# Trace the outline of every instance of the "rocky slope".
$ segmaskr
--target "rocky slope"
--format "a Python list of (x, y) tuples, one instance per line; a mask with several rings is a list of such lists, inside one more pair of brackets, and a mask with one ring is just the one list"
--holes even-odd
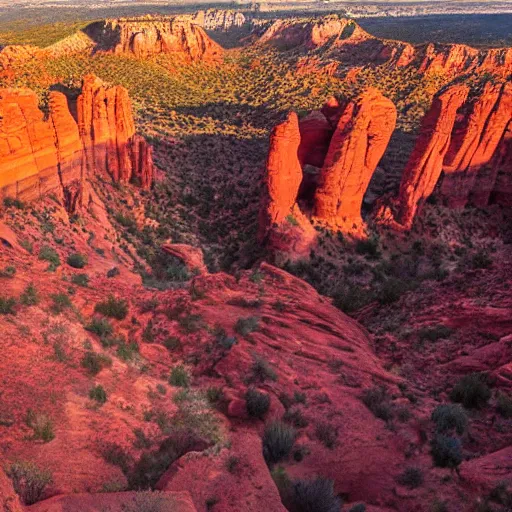
[[(54, 91), (49, 94), (49, 115), (47, 120), (39, 108), (36, 93), (27, 89), (0, 89), (0, 197), (30, 201), (52, 193), (59, 196), (71, 213), (91, 199), (87, 180), (94, 174), (109, 176), (116, 182), (135, 183), (143, 188), (150, 188), (153, 177), (153, 165), (150, 147), (143, 138), (135, 134), (130, 101), (126, 90), (121, 87), (108, 87), (94, 76), (84, 77), (81, 93), (76, 100), (76, 105), (61, 92)], [(75, 120), (71, 111), (77, 111)]]

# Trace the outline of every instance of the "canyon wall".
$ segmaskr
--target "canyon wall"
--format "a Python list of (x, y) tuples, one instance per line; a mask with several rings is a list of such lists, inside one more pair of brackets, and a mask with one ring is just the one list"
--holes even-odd
[(244, 14), (240, 12), (232, 10), (212, 9), (205, 10), (207, 11), (202, 10), (198, 11), (192, 18), (193, 23), (202, 27), (206, 30), (221, 31), (227, 31), (234, 27), (237, 28), (242, 27), (247, 21), (247, 20)]
[(77, 120), (73, 117), (68, 98), (62, 92), (52, 91), (49, 96), (48, 113), (46, 117), (39, 108), (37, 95), (29, 89), (0, 89), (0, 198), (11, 197), (26, 201), (38, 199), (51, 192), (59, 196), (70, 212), (87, 201), (87, 178), (97, 174), (109, 176), (116, 182), (134, 183), (146, 189), (151, 186), (153, 175), (151, 148), (135, 131), (130, 101), (126, 90), (121, 87), (108, 87), (96, 77), (90, 75), (84, 78), (82, 92), (76, 102)]

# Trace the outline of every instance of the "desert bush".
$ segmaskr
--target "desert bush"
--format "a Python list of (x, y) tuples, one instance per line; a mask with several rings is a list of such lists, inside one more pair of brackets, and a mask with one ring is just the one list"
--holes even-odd
[(115, 443), (106, 443), (102, 448), (101, 454), (104, 460), (110, 464), (114, 465), (120, 468), (122, 472), (126, 475), (129, 473), (131, 468), (133, 464), (133, 458), (126, 452), (124, 448), (119, 445)]
[(40, 440), (46, 443), (52, 441), (55, 437), (54, 427), (53, 422), (50, 417), (45, 414), (35, 412), (31, 409), (28, 409), (25, 422), (28, 427), (32, 429), (33, 433), (32, 439), (36, 440)]
[(85, 328), (89, 331), (97, 335), (101, 338), (113, 335), (113, 327), (111, 323), (105, 318), (94, 317)]
[(182, 365), (176, 365), (171, 371), (169, 378), (169, 383), (174, 386), (188, 388), (190, 384), (190, 375), (187, 369)]
[(236, 323), (234, 328), (236, 332), (242, 336), (246, 336), (251, 333), (259, 330), (259, 318), (254, 316), (244, 318), (239, 318)]
[(435, 465), (439, 467), (444, 467), (456, 470), (462, 461), (462, 447), (460, 442), (457, 438), (441, 435), (443, 434), (438, 434), (431, 440), (431, 452)]
[(365, 240), (359, 240), (356, 244), (355, 249), (356, 253), (364, 256), (371, 260), (375, 260), (380, 258), (381, 254), (379, 247), (379, 241), (377, 237), (371, 237)]
[(71, 282), (76, 285), (79, 286), (84, 287), (88, 287), (89, 283), (89, 276), (85, 273), (81, 273), (79, 274), (74, 274), (71, 278)]
[(403, 473), (397, 478), (398, 483), (402, 485), (411, 489), (414, 489), (422, 485), (424, 480), (422, 471), (418, 468), (414, 467), (410, 467), (405, 469)]
[(315, 430), (315, 435), (322, 443), (326, 448), (333, 449), (337, 442), (338, 433), (336, 428), (332, 425), (328, 423), (322, 422), (316, 425)]
[(54, 249), (49, 246), (42, 246), (39, 252), (38, 256), (39, 260), (47, 261), (49, 264), (49, 270), (54, 270), (61, 264), (59, 255)]
[(465, 433), (468, 425), (468, 419), (464, 410), (460, 405), (450, 404), (443, 404), (436, 407), (432, 413), (431, 416), (432, 421), (436, 424), (436, 431), (441, 434), (445, 434), (455, 430), (457, 434), (462, 435)]
[(39, 296), (36, 288), (33, 283), (29, 283), (25, 288), (20, 297), (20, 303), (27, 306), (36, 305), (39, 303)]
[(288, 456), (292, 449), (296, 438), (297, 433), (295, 429), (282, 421), (277, 420), (269, 423), (266, 425), (263, 436), (263, 454), (267, 464), (277, 463)]
[(230, 455), (232, 456), (229, 456), (225, 463), (227, 471), (230, 473), (234, 474), (238, 471), (240, 464), (240, 457), (234, 455)]
[(402, 295), (409, 289), (409, 284), (405, 281), (400, 279), (394, 278), (390, 278), (385, 280), (380, 289), (377, 296), (378, 299), (381, 304), (386, 305), (390, 304), (399, 300)]
[(283, 416), (283, 420), (297, 428), (304, 428), (309, 424), (308, 420), (304, 416), (300, 408), (294, 407), (295, 408), (290, 408), (286, 410)]
[(249, 388), (246, 392), (244, 397), (246, 401), (246, 406), (247, 412), (250, 417), (262, 419), (269, 409), (270, 405), (270, 398), (268, 394), (260, 392), (254, 388)]
[(11, 464), (7, 471), (7, 475), (12, 479), (14, 489), (25, 505), (32, 505), (41, 499), (47, 486), (54, 481), (50, 470), (42, 469), (32, 462), (19, 461)]
[(104, 388), (100, 385), (95, 385), (97, 386), (92, 387), (89, 392), (89, 398), (96, 401), (101, 404), (102, 404), (106, 403), (107, 399), (107, 394)]
[(503, 392), (499, 392), (497, 396), (497, 404), (496, 408), (498, 413), (504, 418), (508, 419), (512, 418), (512, 397)]
[(378, 418), (388, 421), (393, 417), (392, 409), (385, 388), (381, 387), (373, 387), (364, 391), (361, 397), (362, 401), (373, 414)]
[(69, 255), (68, 256), (66, 260), (67, 264), (72, 267), (77, 269), (81, 269), (85, 267), (87, 263), (87, 258), (83, 255), (79, 253), (73, 253)]
[[(124, 338), (118, 338), (119, 341), (115, 342), (116, 338), (109, 338), (113, 343), (118, 345), (116, 351), (116, 356), (122, 360), (128, 362), (134, 360), (139, 352), (139, 348), (138, 343), (134, 341), (127, 343), (125, 342)], [(105, 337), (102, 341), (106, 339)]]
[(181, 348), (181, 343), (180, 339), (174, 336), (173, 336), (166, 338), (163, 343), (163, 344), (167, 350), (172, 351), (174, 351), (180, 348)]
[(262, 382), (268, 380), (277, 381), (277, 375), (275, 371), (265, 359), (255, 355), (253, 363), (251, 366), (251, 380)]
[(111, 366), (112, 360), (107, 356), (90, 351), (86, 352), (81, 360), (81, 364), (82, 368), (86, 369), (91, 375), (95, 375), (99, 373), (102, 369), (106, 367)]
[(13, 207), (17, 209), (22, 210), (25, 208), (25, 203), (19, 199), (10, 197), (5, 197), (3, 200), (3, 205), (7, 208)]
[(335, 290), (333, 297), (333, 305), (345, 313), (351, 313), (360, 309), (370, 303), (374, 299), (374, 295), (371, 290), (367, 290), (358, 285), (347, 282)]
[(128, 304), (126, 300), (122, 299), (116, 299), (113, 295), (109, 295), (108, 300), (97, 303), (95, 307), (95, 312), (102, 314), (108, 317), (114, 318), (118, 320), (123, 320), (127, 316), (128, 310)]
[(224, 392), (221, 387), (213, 386), (209, 386), (206, 392), (206, 397), (209, 403), (213, 405), (217, 405), (225, 401), (225, 396)]
[(486, 382), (486, 376), (478, 373), (473, 373), (465, 376), (456, 383), (450, 394), (450, 397), (452, 401), (460, 403), (466, 408), (471, 409), (479, 409), (485, 406), (491, 397), (491, 392)]
[(59, 314), (73, 305), (68, 295), (64, 293), (58, 293), (56, 294), (52, 294), (51, 297), (52, 301), (51, 310), (54, 314)]
[(293, 482), (291, 489), (290, 503), (287, 508), (292, 512), (339, 512), (343, 501), (335, 494), (333, 481), (322, 478), (318, 478), (314, 480), (297, 480)]
[(16, 269), (15, 267), (11, 265), (12, 266), (8, 266), (4, 269), (0, 271), (0, 278), (12, 278), (14, 277), (16, 273)]
[(5, 315), (16, 315), (16, 311), (15, 309), (16, 303), (16, 299), (11, 297), (6, 298), (0, 296), (0, 314)]

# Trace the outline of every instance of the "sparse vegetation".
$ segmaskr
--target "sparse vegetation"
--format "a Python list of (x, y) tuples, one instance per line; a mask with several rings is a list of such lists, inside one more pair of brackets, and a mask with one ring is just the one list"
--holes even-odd
[(26, 425), (33, 430), (33, 434), (32, 439), (36, 440), (40, 440), (47, 444), (55, 438), (54, 425), (52, 419), (44, 413), (35, 413), (32, 409), (28, 409), (25, 421)]
[(179, 365), (172, 368), (169, 378), (169, 383), (174, 386), (187, 388), (190, 384), (190, 375), (187, 369), (183, 365)]
[(278, 420), (269, 423), (266, 425), (263, 436), (263, 454), (267, 464), (277, 463), (287, 457), (291, 451), (295, 442), (297, 433), (295, 429), (287, 424)]
[(26, 306), (30, 306), (37, 305), (40, 301), (38, 293), (36, 288), (34, 284), (30, 282), (26, 287), (20, 297), (20, 303)]
[(54, 249), (49, 246), (42, 246), (39, 252), (39, 259), (48, 262), (49, 264), (48, 270), (53, 271), (61, 264), (59, 255)]
[(123, 320), (127, 316), (128, 312), (128, 303), (123, 299), (119, 299), (110, 294), (107, 300), (97, 303), (95, 307), (95, 312), (99, 313), (112, 318), (119, 320)]
[(81, 269), (85, 267), (87, 263), (87, 259), (83, 254), (77, 253), (73, 253), (68, 256), (66, 261), (68, 265), (72, 267), (77, 269)]
[(462, 455), (462, 447), (460, 442), (457, 438), (441, 435), (443, 434), (437, 434), (431, 442), (431, 452), (435, 465), (439, 467), (454, 469), (457, 469), (463, 460)]
[(254, 388), (250, 388), (246, 391), (245, 396), (247, 412), (250, 417), (262, 419), (264, 417), (268, 410), (270, 406), (270, 398), (268, 394), (260, 392)]
[(107, 394), (104, 388), (100, 385), (95, 385), (97, 386), (92, 387), (89, 392), (89, 399), (94, 400), (100, 404), (102, 404), (106, 403), (107, 399)]
[(16, 315), (16, 311), (15, 309), (16, 303), (16, 299), (12, 297), (6, 297), (8, 298), (2, 297), (0, 295), (0, 314), (5, 315)]
[(465, 376), (456, 383), (450, 394), (450, 398), (455, 402), (461, 403), (465, 408), (472, 409), (479, 409), (485, 406), (491, 397), (491, 392), (487, 384), (485, 375), (474, 373)]
[(53, 476), (49, 470), (40, 468), (35, 463), (24, 461), (19, 461), (10, 465), (7, 471), (7, 475), (12, 479), (14, 489), (25, 505), (32, 505), (42, 499), (46, 487), (53, 481)]
[(437, 432), (441, 434), (448, 434), (454, 431), (459, 435), (463, 435), (466, 431), (468, 426), (468, 419), (464, 410), (460, 405), (450, 404), (443, 404), (436, 407), (432, 413), (431, 418), (436, 425)]

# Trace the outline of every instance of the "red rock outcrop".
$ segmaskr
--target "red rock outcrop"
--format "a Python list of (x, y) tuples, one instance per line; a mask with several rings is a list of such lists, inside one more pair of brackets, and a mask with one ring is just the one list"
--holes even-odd
[(5, 474), (2, 468), (0, 468), (0, 512), (24, 512), (18, 497), (13, 488), (12, 484), (10, 480)]
[(346, 106), (340, 118), (335, 132), (330, 143), (323, 167), (320, 173), (319, 184), (314, 197), (314, 216), (319, 222), (344, 231), (359, 230), (362, 225), (361, 208), (364, 195), (377, 165), (385, 151), (396, 124), (396, 107), (376, 89), (369, 89), (358, 98)]
[(298, 153), (300, 142), (300, 134), (297, 113), (291, 112), (284, 122), (274, 127), (270, 139), (270, 146), (266, 166), (265, 191), (260, 212), (258, 239), (277, 251), (292, 252), (303, 255), (307, 253), (311, 244), (315, 237), (315, 231), (309, 222), (302, 213), (296, 203), (300, 185), (302, 181), (302, 168), (299, 161)]
[(203, 28), (192, 23), (189, 17), (147, 17), (128, 19), (109, 20), (104, 23), (104, 31), (110, 32), (111, 36), (107, 38), (107, 46), (110, 39), (115, 43), (106, 49), (115, 53), (129, 53), (143, 59), (156, 54), (165, 53), (175, 54), (188, 60), (208, 60), (215, 61), (221, 58), (223, 51), (219, 45), (209, 38)]
[(66, 96), (59, 92), (51, 92), (49, 99), (49, 117), (45, 119), (43, 113), (39, 108), (37, 95), (29, 89), (0, 89), (0, 196), (32, 200), (37, 199), (50, 192), (55, 192), (64, 202), (69, 212), (88, 201), (87, 178), (97, 173), (109, 174), (114, 181), (133, 182), (144, 188), (150, 188), (153, 175), (151, 148), (140, 136), (136, 135), (129, 98), (126, 90), (121, 87), (108, 88), (94, 76), (84, 78), (83, 90), (77, 101), (78, 122), (74, 119)]
[(207, 274), (208, 272), (207, 268), (204, 262), (203, 251), (199, 248), (184, 244), (173, 244), (169, 243), (162, 246), (163, 251), (181, 260), (190, 271), (200, 274)]
[(443, 178), (441, 186), (441, 193), (446, 203), (451, 207), (463, 207), (469, 202), (477, 206), (483, 206), (487, 205), (496, 180), (498, 169), (494, 156), (506, 129), (512, 117), (512, 84), (493, 84), (488, 81), (481, 95), (473, 100), (460, 114), (461, 119), (456, 125), (451, 138), (451, 142), (443, 164)]
[(195, 15), (191, 18), (193, 23), (202, 27), (207, 30), (218, 30), (227, 31), (234, 27), (242, 27), (248, 21), (245, 15), (241, 12), (232, 10), (214, 9), (209, 9), (205, 11), (201, 10), (195, 13)]
[(421, 130), (410, 158), (404, 171), (399, 189), (396, 220), (404, 227), (409, 228), (412, 224), (415, 215), (418, 209), (431, 194), (441, 174), (444, 159), (449, 147), (452, 131), (458, 110), (466, 100), (469, 91), (467, 87), (462, 85), (458, 85), (448, 89), (434, 99), (432, 106), (422, 122)]

